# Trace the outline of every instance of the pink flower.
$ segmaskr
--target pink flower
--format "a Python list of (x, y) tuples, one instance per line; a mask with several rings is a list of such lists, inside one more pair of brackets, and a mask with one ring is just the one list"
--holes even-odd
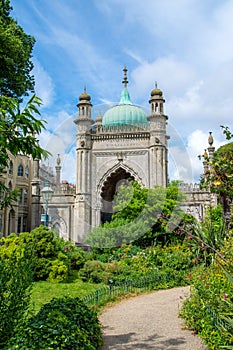
[(224, 294), (223, 296), (224, 300), (226, 300), (228, 296), (228, 294)]

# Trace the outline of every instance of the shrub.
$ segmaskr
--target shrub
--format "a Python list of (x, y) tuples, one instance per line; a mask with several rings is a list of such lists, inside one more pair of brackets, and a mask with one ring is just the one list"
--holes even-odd
[[(27, 314), (30, 304), (30, 295), (32, 283), (32, 274), (30, 258), (25, 254), (24, 258), (17, 256), (16, 251), (8, 257), (4, 257), (0, 255), (0, 348), (3, 349), (6, 344), (17, 330)], [(0, 245), (0, 250), (5, 248)]]
[(29, 233), (25, 231), (18, 236), (12, 233), (9, 237), (0, 239), (3, 244), (2, 248), (0, 252), (0, 256), (10, 256), (13, 252), (17, 252), (17, 254), (22, 256), (25, 250), (31, 249), (32, 253), (32, 267), (35, 281), (51, 279), (55, 272), (55, 267), (54, 260), (60, 260), (59, 267), (63, 266), (63, 273), (59, 273), (57, 268), (56, 275), (60, 275), (59, 280), (63, 274), (63, 281), (66, 279), (65, 266), (67, 267), (67, 275), (72, 275), (71, 270), (76, 269), (80, 269), (84, 264), (86, 260), (85, 252), (70, 242), (58, 237), (57, 232), (44, 226), (40, 226)]
[(59, 282), (64, 282), (67, 280), (68, 276), (68, 269), (67, 265), (63, 262), (57, 259), (52, 262), (49, 275), (49, 281), (52, 282), (56, 283)]
[(102, 281), (102, 277), (104, 269), (104, 263), (101, 262), (96, 260), (90, 260), (85, 263), (83, 268), (81, 270), (80, 268), (79, 274), (80, 278), (84, 281), (90, 281), (96, 283), (98, 283)]
[(233, 344), (233, 327), (229, 323), (229, 329), (227, 329), (219, 323), (227, 324), (225, 316), (230, 315), (232, 316), (233, 310), (232, 298), (233, 286), (228, 279), (219, 265), (215, 264), (207, 268), (205, 267), (200, 271), (192, 276), (190, 275), (193, 286), (191, 289), (191, 294), (190, 298), (184, 301), (181, 315), (186, 321), (187, 326), (192, 329), (193, 329), (201, 336), (211, 349), (219, 349), (224, 346), (227, 348)]
[(12, 340), (12, 344), (7, 350), (14, 350), (18, 349), (22, 350), (27, 349), (33, 350), (66, 349), (82, 349), (95, 350), (100, 349), (102, 342), (102, 335), (97, 315), (92, 311), (78, 298), (63, 297), (65, 298), (55, 298), (41, 308), (37, 315), (29, 319), (29, 321), (22, 327), (21, 332)]

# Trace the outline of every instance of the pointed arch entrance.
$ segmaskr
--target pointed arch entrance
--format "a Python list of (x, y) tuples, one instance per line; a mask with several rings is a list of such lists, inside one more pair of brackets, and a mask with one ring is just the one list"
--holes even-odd
[(112, 216), (113, 212), (113, 203), (114, 197), (120, 185), (124, 184), (128, 184), (126, 183), (131, 180), (139, 181), (141, 182), (139, 178), (130, 170), (132, 169), (128, 169), (125, 167), (119, 166), (111, 171), (110, 173), (106, 174), (104, 181), (103, 180), (100, 193), (101, 201), (101, 206), (100, 217), (101, 223), (103, 223), (107, 221), (111, 221)]

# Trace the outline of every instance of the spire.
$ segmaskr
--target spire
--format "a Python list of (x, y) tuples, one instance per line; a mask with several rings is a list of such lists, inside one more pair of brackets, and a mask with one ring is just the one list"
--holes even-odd
[(131, 102), (129, 93), (127, 87), (128, 82), (127, 77), (127, 69), (125, 64), (123, 71), (124, 71), (124, 77), (122, 83), (124, 84), (124, 88), (121, 94), (121, 98), (119, 104), (125, 104), (129, 105), (128, 104), (132, 105), (132, 102)]
[(127, 88), (128, 81), (127, 78), (127, 69), (125, 64), (123, 71), (124, 71), (124, 77), (122, 83), (124, 84), (124, 88)]
[(60, 154), (58, 154), (56, 161), (58, 166), (60, 166), (61, 161)]

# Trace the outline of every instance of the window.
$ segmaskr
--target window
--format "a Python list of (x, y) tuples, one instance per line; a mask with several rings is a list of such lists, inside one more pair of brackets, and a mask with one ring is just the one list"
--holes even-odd
[(19, 176), (23, 176), (23, 167), (21, 163), (18, 167), (18, 171), (17, 175)]
[(27, 217), (25, 216), (23, 216), (23, 223), (22, 232), (26, 232), (27, 230)]
[(28, 198), (28, 191), (29, 190), (25, 189), (23, 191), (24, 196), (24, 200), (23, 201), (25, 206), (27, 204)]
[(11, 160), (8, 167), (8, 174), (13, 174), (13, 163)]
[(25, 169), (25, 177), (28, 178), (29, 176), (29, 170), (28, 165)]
[(13, 182), (9, 181), (8, 186), (9, 190), (12, 191), (12, 183)]
[(17, 229), (17, 233), (21, 233), (21, 224), (22, 220), (21, 217), (18, 217), (18, 222)]

